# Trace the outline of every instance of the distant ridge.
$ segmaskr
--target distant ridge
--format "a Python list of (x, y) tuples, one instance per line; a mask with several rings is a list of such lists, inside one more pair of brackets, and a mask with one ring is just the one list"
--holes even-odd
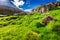
[(50, 2), (50, 3), (39, 6), (36, 8), (31, 11), (33, 12), (37, 12), (35, 11), (39, 12), (44, 13), (49, 11), (59, 6), (60, 6), (60, 2)]
[(7, 15), (7, 16), (11, 15), (15, 15), (16, 14), (17, 15), (22, 14), (26, 13), (25, 12), (17, 8), (15, 8), (3, 5), (0, 5), (0, 14), (3, 15)]

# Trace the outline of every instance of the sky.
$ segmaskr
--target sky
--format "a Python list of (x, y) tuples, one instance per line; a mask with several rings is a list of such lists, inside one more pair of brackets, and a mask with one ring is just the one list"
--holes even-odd
[(12, 7), (16, 7), (22, 10), (26, 11), (30, 11), (40, 5), (45, 4), (49, 2), (55, 2), (60, 0), (0, 0), (0, 5), (4, 5)]

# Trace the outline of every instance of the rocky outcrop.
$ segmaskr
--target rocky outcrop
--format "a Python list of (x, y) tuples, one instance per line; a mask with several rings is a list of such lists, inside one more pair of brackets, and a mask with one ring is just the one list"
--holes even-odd
[(54, 18), (50, 16), (47, 17), (43, 19), (43, 23), (46, 25), (52, 20), (54, 20)]
[(26, 13), (25, 12), (17, 8), (13, 8), (8, 6), (2, 5), (0, 5), (0, 14), (3, 15), (8, 15), (6, 16), (13, 15), (18, 15)]
[(60, 6), (60, 2), (50, 2), (50, 3), (42, 5), (32, 10), (32, 12), (36, 12), (35, 11), (43, 13), (50, 11), (52, 9), (58, 7), (56, 6)]

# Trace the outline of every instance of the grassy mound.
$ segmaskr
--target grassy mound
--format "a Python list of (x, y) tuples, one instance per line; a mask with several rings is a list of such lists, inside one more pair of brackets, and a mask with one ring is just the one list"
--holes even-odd
[[(58, 10), (52, 10), (46, 13), (42, 14), (38, 12), (35, 12), (31, 15), (26, 15), (16, 16), (12, 16), (4, 17), (0, 18), (0, 40), (60, 40), (60, 9), (56, 9)], [(43, 22), (43, 19), (47, 17), (50, 16), (54, 18), (54, 20), (49, 21), (49, 22), (46, 26)]]

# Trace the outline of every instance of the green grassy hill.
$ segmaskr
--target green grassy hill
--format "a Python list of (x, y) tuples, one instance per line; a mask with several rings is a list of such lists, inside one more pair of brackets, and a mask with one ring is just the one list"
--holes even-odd
[[(1, 17), (0, 20), (0, 40), (60, 40), (60, 9), (55, 9), (57, 10), (52, 10), (46, 13), (42, 14), (38, 12), (34, 12), (32, 15), (25, 15), (15, 16)], [(43, 19), (49, 16), (50, 16), (54, 18), (54, 20), (50, 21), (46, 26), (43, 22)]]

